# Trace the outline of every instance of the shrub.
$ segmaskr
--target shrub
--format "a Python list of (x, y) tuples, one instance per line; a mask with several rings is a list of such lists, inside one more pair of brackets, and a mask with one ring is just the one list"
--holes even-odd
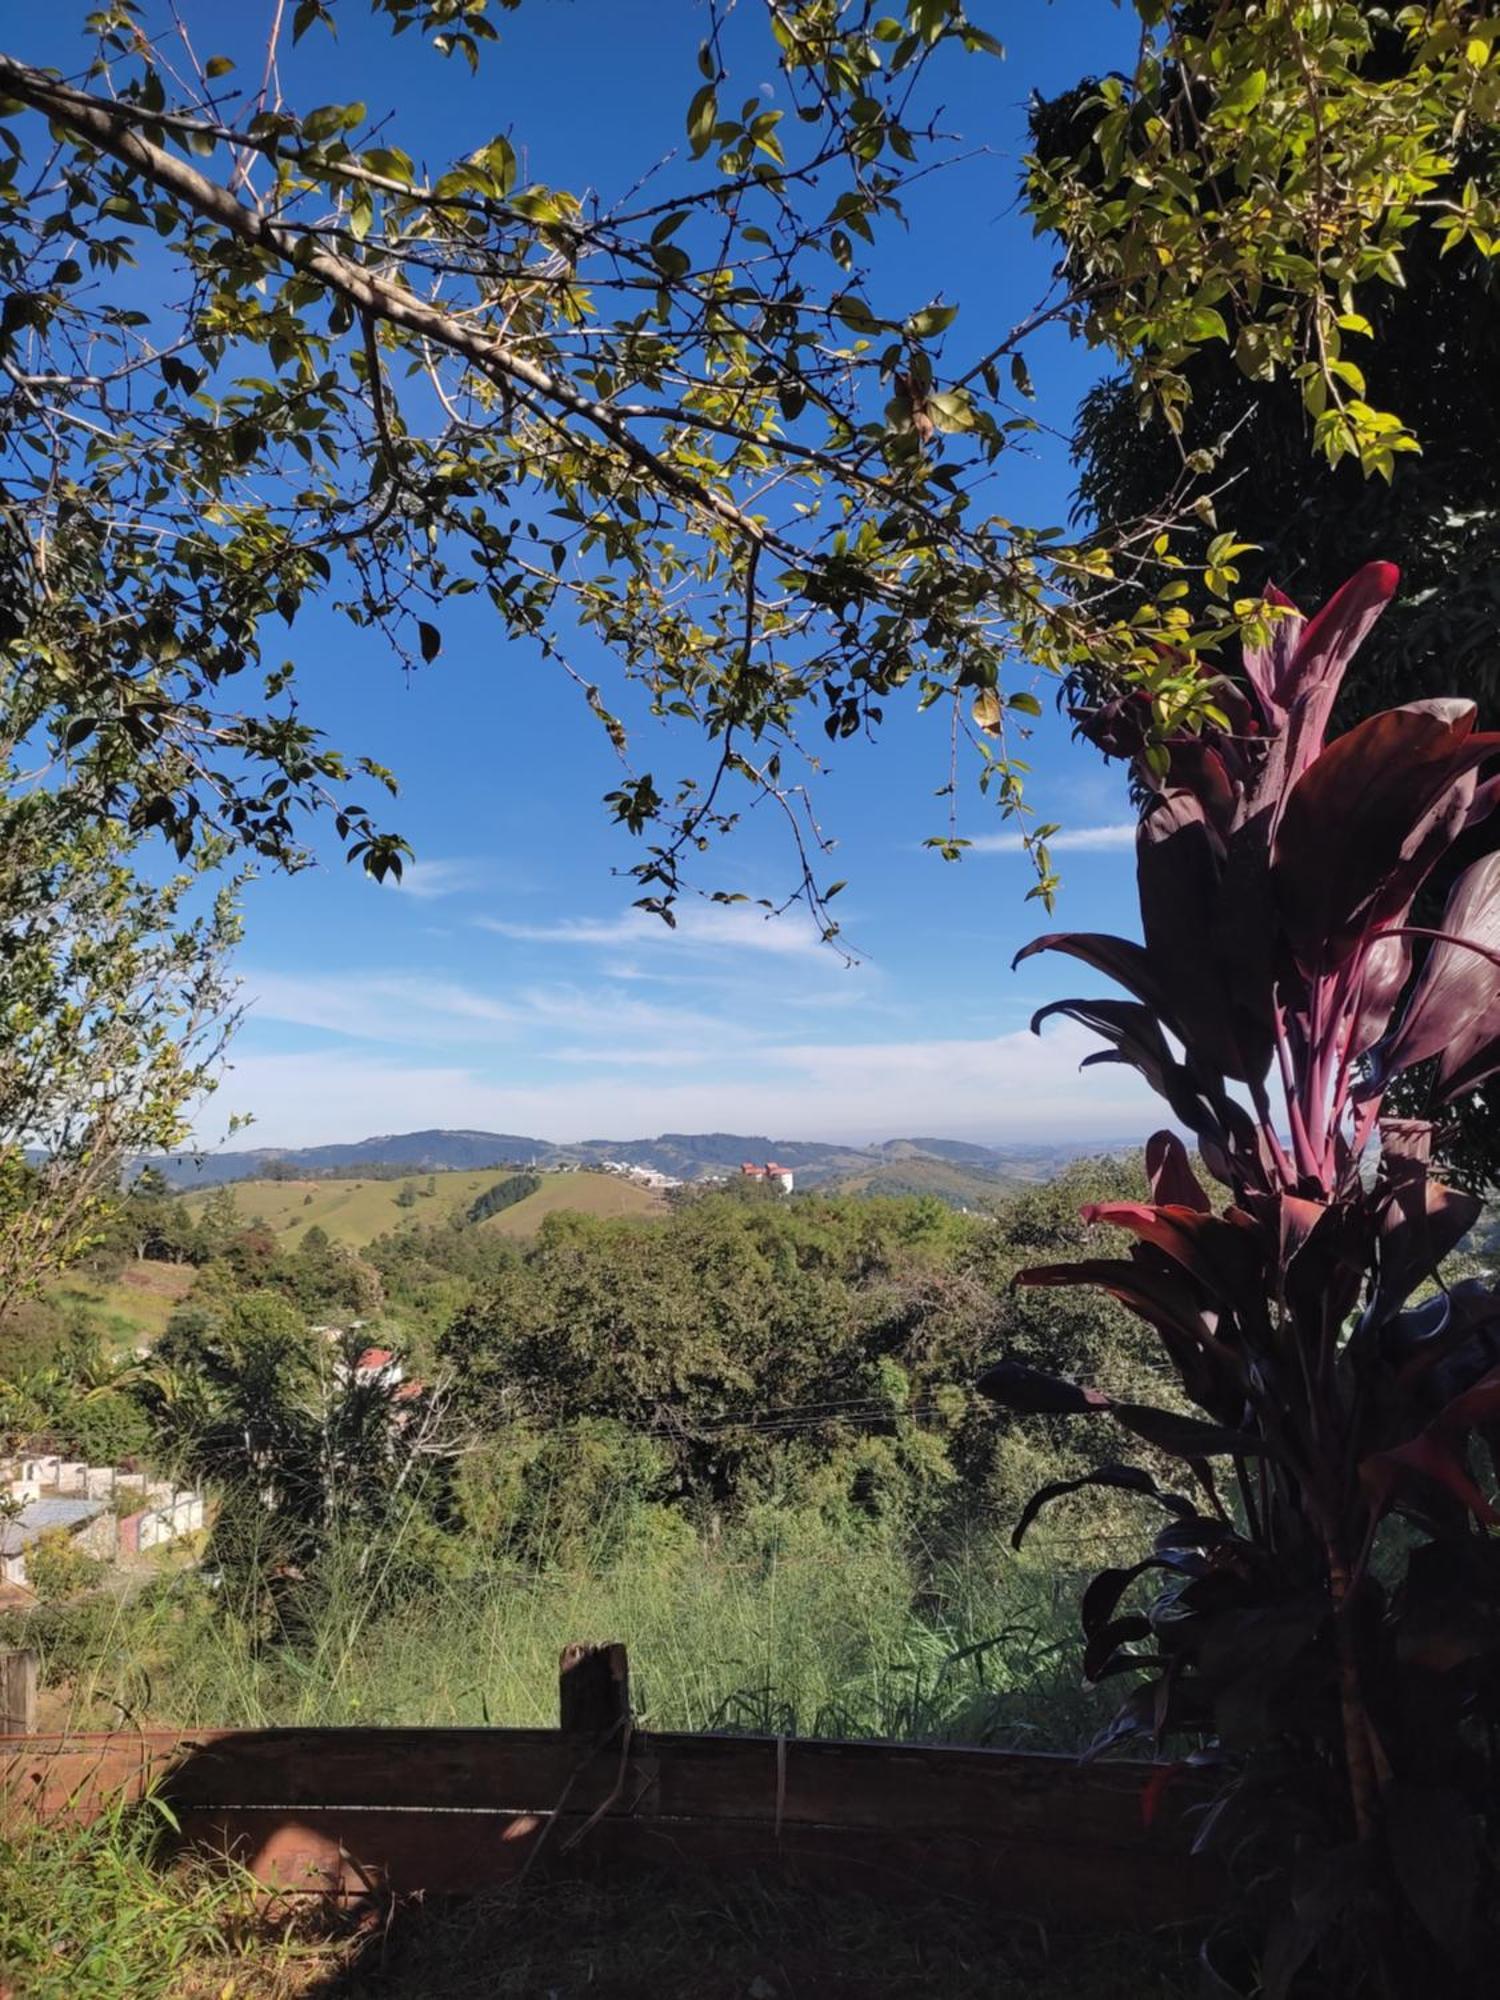
[(1123, 985), (1131, 999), (1065, 999), (1041, 1010), (1090, 1026), (1163, 1097), (1230, 1201), (1217, 1213), (1178, 1136), (1164, 1130), (1147, 1145), (1150, 1201), (1093, 1203), (1082, 1218), (1135, 1239), (1127, 1253), (1038, 1266), (1020, 1274), (1023, 1286), (1100, 1288), (1148, 1325), (1176, 1379), (1176, 1408), (1066, 1379), (1011, 1354), (980, 1382), (1009, 1410), (1092, 1427), (1112, 1418), (1128, 1441), (1179, 1461), (1187, 1476), (1169, 1483), (1147, 1465), (1112, 1461), (1044, 1487), (1024, 1509), (1015, 1539), (1051, 1500), (1089, 1483), (1145, 1500), (1168, 1517), (1149, 1559), (1100, 1572), (1082, 1599), (1086, 1674), (1135, 1682), (1106, 1740), (1183, 1738), (1220, 1788), (1200, 1838), (1228, 1855), (1246, 1883), (1266, 1995), (1280, 1996), (1311, 1966), (1338, 1992), (1477, 1991), (1494, 1888), (1495, 1732), (1500, 1722), (1500, 1551), (1484, 1530), (1500, 1524), (1494, 1481), (1473, 1450), (1500, 1415), (1500, 1295), (1474, 1279), (1427, 1290), (1481, 1205), (1430, 1177), (1431, 1120), (1381, 1117), (1385, 1090), (1416, 1069), (1435, 1118), (1500, 1067), (1500, 854), (1483, 855), (1457, 875), (1438, 931), (1411, 924), (1412, 900), (1449, 849), (1500, 804), (1500, 781), (1477, 775), (1500, 750), (1466, 701), (1417, 701), (1323, 740), (1345, 663), (1396, 587), (1393, 569), (1364, 569), (1310, 622), (1276, 599), (1264, 643), (1246, 652), (1247, 689), (1219, 689), (1219, 722), (1199, 735), (1147, 741), (1140, 704), (1125, 698), (1083, 719), (1107, 751), (1132, 753), (1145, 800), (1137, 848), (1143, 943), (1093, 934), (1050, 934), (1026, 949), (1064, 951)]
[(105, 1565), (87, 1554), (64, 1528), (44, 1532), (26, 1551), (26, 1570), (31, 1589), (41, 1604), (56, 1604), (78, 1596), (93, 1587), (103, 1573)]

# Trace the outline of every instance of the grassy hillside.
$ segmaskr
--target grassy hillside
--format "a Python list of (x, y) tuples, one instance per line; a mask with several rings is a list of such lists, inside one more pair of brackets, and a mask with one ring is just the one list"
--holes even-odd
[(634, 1183), (617, 1177), (594, 1173), (545, 1175), (542, 1186), (521, 1202), (489, 1218), (481, 1227), (519, 1238), (532, 1237), (547, 1215), (558, 1212), (577, 1212), (606, 1217), (633, 1217), (662, 1212), (662, 1204), (656, 1196)]
[[(245, 1223), (260, 1221), (293, 1248), (311, 1226), (319, 1226), (335, 1241), (357, 1250), (385, 1233), (426, 1226), (466, 1212), (481, 1195), (507, 1175), (507, 1168), (411, 1175), (409, 1180), (342, 1178), (302, 1180), (259, 1180), (236, 1183), (231, 1190)], [(657, 1205), (652, 1195), (631, 1183), (598, 1173), (549, 1174), (534, 1194), (479, 1226), (517, 1237), (530, 1237), (546, 1215), (563, 1209), (608, 1216), (648, 1214)], [(207, 1190), (188, 1197), (189, 1205), (197, 1209), (211, 1197)], [(415, 1189), (416, 1201), (402, 1205), (404, 1189)]]
[(81, 1310), (107, 1340), (131, 1346), (139, 1340), (160, 1338), (175, 1307), (190, 1289), (196, 1274), (190, 1266), (146, 1259), (128, 1263), (116, 1279), (107, 1280), (77, 1269), (64, 1273), (48, 1290), (59, 1306)]

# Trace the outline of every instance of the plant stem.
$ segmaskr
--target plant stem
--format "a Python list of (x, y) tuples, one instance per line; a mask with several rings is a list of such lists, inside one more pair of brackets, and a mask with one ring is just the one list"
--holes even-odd
[(1351, 1617), (1355, 1601), (1347, 1559), (1339, 1545), (1331, 1538), (1325, 1543), (1330, 1596), (1333, 1604), (1346, 1772), (1355, 1833), (1362, 1845), (1374, 1840), (1379, 1821), (1379, 1784), (1371, 1745), (1370, 1730), (1361, 1684), (1357, 1646)]

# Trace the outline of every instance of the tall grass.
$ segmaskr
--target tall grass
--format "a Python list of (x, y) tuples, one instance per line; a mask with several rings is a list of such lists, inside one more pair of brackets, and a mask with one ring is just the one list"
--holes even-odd
[(140, 1809), (116, 1806), (88, 1827), (57, 1820), (27, 1827), (12, 1838), (0, 1839), (0, 1992), (24, 2000), (200, 2000), (255, 1994), (262, 2000), (304, 1991), (330, 1953), (288, 1917), (268, 1910), (264, 1893), (248, 1875), (222, 1860), (162, 1864), (161, 1835), (170, 1829), (168, 1809), (149, 1799)]
[(988, 1533), (929, 1548), (892, 1528), (829, 1524), (819, 1514), (762, 1507), (722, 1538), (699, 1540), (648, 1508), (626, 1523), (599, 1521), (594, 1546), (574, 1544), (551, 1560), (446, 1573), (409, 1560), (398, 1539), (377, 1553), (343, 1547), (281, 1595), (271, 1619), (192, 1575), (31, 1621), (46, 1680), (66, 1696), (69, 1720), (82, 1727), (123, 1719), (191, 1727), (344, 1724), (550, 1725), (555, 1722), (557, 1655), (570, 1640), (623, 1639), (630, 1650), (634, 1705), (646, 1727), (959, 1742), (1072, 1749), (1098, 1724), (1100, 1701), (1080, 1685), (1073, 1628), (1074, 1579), (1041, 1547), (1021, 1560)]

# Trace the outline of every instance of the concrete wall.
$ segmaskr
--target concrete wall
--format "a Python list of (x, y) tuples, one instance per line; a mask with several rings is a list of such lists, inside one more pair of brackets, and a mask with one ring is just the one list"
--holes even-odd
[(87, 1554), (99, 1560), (114, 1561), (119, 1553), (119, 1524), (116, 1515), (106, 1511), (83, 1526), (74, 1535), (75, 1544)]

